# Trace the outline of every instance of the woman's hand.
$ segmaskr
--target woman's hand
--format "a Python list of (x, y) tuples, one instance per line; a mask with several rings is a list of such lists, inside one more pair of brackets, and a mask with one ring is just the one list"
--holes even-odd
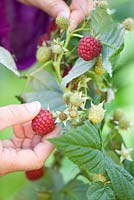
[(33, 131), (31, 127), (31, 121), (39, 112), (41, 107), (39, 102), (32, 102), (34, 103), (30, 103), (19, 105), (12, 105), (0, 108), (0, 130), (1, 130), (7, 127), (13, 126), (14, 136), (9, 140), (1, 140), (0, 143), (0, 175), (3, 175), (10, 172), (19, 171), (33, 170), (42, 167), (44, 162), (48, 157), (52, 151), (54, 147), (53, 145), (49, 143), (46, 139), (48, 137), (55, 137), (59, 134), (60, 130), (56, 125), (56, 127), (48, 136), (42, 137), (38, 135), (34, 132)]
[(18, 0), (21, 2), (31, 5), (35, 6), (43, 10), (55, 18), (58, 16), (64, 16), (71, 20), (73, 25), (73, 29), (83, 20), (85, 16), (89, 15), (92, 8), (93, 8), (93, 4), (92, 0), (72, 0), (70, 7), (64, 2), (66, 1), (60, 0)]

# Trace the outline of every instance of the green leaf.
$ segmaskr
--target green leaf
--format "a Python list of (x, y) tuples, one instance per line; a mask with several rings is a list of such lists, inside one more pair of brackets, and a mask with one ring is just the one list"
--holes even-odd
[(78, 58), (78, 59), (75, 63), (73, 67), (69, 72), (68, 75), (67, 75), (62, 79), (62, 83), (61, 83), (64, 88), (70, 81), (71, 81), (75, 78), (76, 78), (81, 75), (83, 74), (93, 67), (96, 61), (96, 59), (94, 59), (90, 61), (85, 61), (81, 58)]
[(115, 200), (114, 192), (112, 190), (106, 183), (104, 186), (104, 184), (100, 182), (95, 182), (97, 183), (92, 183), (89, 188), (88, 190), (87, 197), (88, 195), (88, 200)]
[(15, 74), (18, 76), (20, 76), (20, 75), (17, 69), (16, 65), (12, 56), (9, 51), (2, 47), (0, 47), (0, 64), (1, 64), (10, 70)]
[(42, 70), (42, 71), (33, 75), (31, 81), (32, 86), (35, 91), (33, 92), (23, 94), (22, 97), (23, 98), (25, 102), (38, 101), (41, 103), (43, 108), (47, 108), (49, 107), (51, 111), (63, 110), (65, 107), (65, 105), (63, 101), (63, 92), (62, 90), (52, 75), (46, 71)]
[(83, 200), (88, 200), (87, 197), (86, 193), (87, 193), (88, 188), (88, 184), (86, 184), (79, 180), (73, 180), (71, 181), (65, 185), (65, 186), (61, 191), (61, 199), (59, 199), (57, 200), (62, 200), (62, 199), (67, 200), (80, 200), (85, 199)]
[(102, 56), (103, 60), (103, 64), (107, 71), (111, 74), (112, 72), (112, 66), (110, 62), (110, 58), (115, 52), (119, 54), (120, 52), (118, 50), (123, 43), (124, 34), (124, 30), (121, 25), (114, 22), (113, 21), (111, 17), (104, 9), (99, 9), (99, 8), (92, 12), (91, 18), (92, 24), (97, 36), (103, 45)]
[(107, 173), (111, 182), (113, 189), (115, 193), (120, 200), (133, 200), (134, 198), (134, 178), (123, 168), (118, 165), (117, 165), (112, 161), (109, 159), (107, 159), (106, 168)]
[(61, 91), (61, 89), (59, 85), (52, 75), (48, 72), (44, 70), (41, 70), (41, 71), (33, 75), (31, 79), (31, 84), (34, 90), (38, 91), (46, 89), (44, 90), (54, 90)]
[(97, 129), (90, 123), (88, 122), (83, 125), (83, 126), (75, 128), (64, 134), (59, 137), (52, 139), (49, 141), (57, 145), (67, 157), (75, 163), (82, 169), (86, 170), (89, 172), (99, 173), (100, 172), (104, 172), (105, 168), (104, 157), (103, 153), (101, 150), (102, 146), (100, 136)]
[(65, 107), (65, 105), (63, 101), (63, 93), (59, 91), (55, 91), (49, 90), (51, 91), (44, 91), (36, 92), (26, 93), (22, 95), (22, 97), (26, 103), (27, 102), (38, 101), (41, 103), (42, 107), (43, 108), (47, 108), (49, 107), (51, 111), (63, 110)]

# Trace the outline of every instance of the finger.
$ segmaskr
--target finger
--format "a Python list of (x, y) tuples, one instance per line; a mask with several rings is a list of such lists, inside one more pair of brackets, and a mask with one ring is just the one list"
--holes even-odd
[(15, 125), (14, 124), (13, 129), (14, 135), (18, 138), (24, 138), (25, 137), (25, 133), (23, 125), (19, 124)]
[(24, 104), (18, 105), (11, 105), (3, 107), (0, 108), (0, 130), (4, 129), (4, 128), (19, 124), (21, 124), (28, 121), (32, 120), (39, 112), (41, 108), (41, 106), (39, 102), (33, 102), (31, 103)]
[(71, 12), (70, 17), (70, 21), (72, 22), (70, 26), (72, 27), (69, 27), (73, 30), (77, 27), (78, 23), (79, 25), (85, 17), (86, 16), (88, 16), (92, 8), (93, 4), (91, 0), (73, 0), (70, 6)]
[(25, 137), (30, 138), (32, 139), (36, 133), (33, 131), (31, 124), (31, 122), (27, 122), (29, 123), (25, 123), (24, 126), (23, 124)]
[(27, 0), (27, 2), (31, 3), (30, 4), (35, 6), (43, 10), (53, 17), (56, 18), (58, 16), (64, 16), (68, 18), (69, 18), (70, 12), (69, 8), (66, 3), (62, 0), (33, 0), (35, 1), (31, 0)]
[(41, 164), (45, 163), (43, 162), (46, 161), (48, 157), (53, 150), (54, 149), (54, 145), (46, 140), (49, 138), (53, 138), (58, 136), (60, 132), (60, 127), (56, 126), (56, 127), (53, 131), (43, 138), (41, 143), (39, 143), (36, 147), (35, 145), (34, 151), (38, 157), (40, 161)]

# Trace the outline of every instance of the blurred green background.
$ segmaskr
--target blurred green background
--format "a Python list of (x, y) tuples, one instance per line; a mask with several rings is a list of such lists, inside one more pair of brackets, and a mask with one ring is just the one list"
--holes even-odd
[[(124, 49), (118, 62), (115, 68), (113, 79), (113, 84), (115, 88), (119, 87), (115, 99), (109, 107), (109, 112), (116, 108), (122, 108), (126, 113), (129, 119), (134, 123), (134, 44), (134, 32), (130, 32), (125, 35), (125, 44)], [(22, 90), (24, 85), (24, 81), (16, 77), (13, 73), (9, 71), (5, 68), (0, 65), (0, 85), (1, 91), (0, 89), (1, 94), (0, 99), (0, 106), (6, 106), (4, 105), (19, 103), (15, 96), (20, 94)], [(0, 177), (0, 200), (13, 200), (14, 195), (28, 182), (25, 178), (23, 173), (19, 172), (15, 173)], [(121, 21), (126, 17), (133, 16), (134, 12), (133, 4), (132, 0), (109, 0), (110, 5), (112, 9), (117, 7), (117, 11), (114, 15), (114, 19)], [(127, 131), (123, 131), (122, 134), (126, 143), (128, 147), (134, 147), (134, 126)], [(12, 133), (12, 129), (7, 129), (0, 132), (0, 139), (2, 139), (10, 137)], [(73, 168), (66, 170), (69, 165), (67, 160), (63, 168), (67, 171), (70, 172)], [(72, 174), (67, 173), (65, 178), (72, 175)]]

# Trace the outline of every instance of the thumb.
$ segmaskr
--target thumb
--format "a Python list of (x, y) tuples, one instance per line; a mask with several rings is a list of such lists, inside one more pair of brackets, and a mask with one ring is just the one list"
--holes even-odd
[(36, 102), (29, 103), (18, 105), (11, 105), (3, 107), (0, 108), (0, 130), (17, 124), (21, 124), (31, 120), (38, 114), (41, 108), (41, 104), (40, 103), (35, 101)]
[(34, 6), (35, 6), (43, 10), (53, 17), (56, 18), (58, 16), (64, 16), (68, 18), (69, 18), (70, 14), (70, 10), (66, 3), (62, 0), (33, 0), (35, 1), (31, 0), (27, 0), (27, 2)]

